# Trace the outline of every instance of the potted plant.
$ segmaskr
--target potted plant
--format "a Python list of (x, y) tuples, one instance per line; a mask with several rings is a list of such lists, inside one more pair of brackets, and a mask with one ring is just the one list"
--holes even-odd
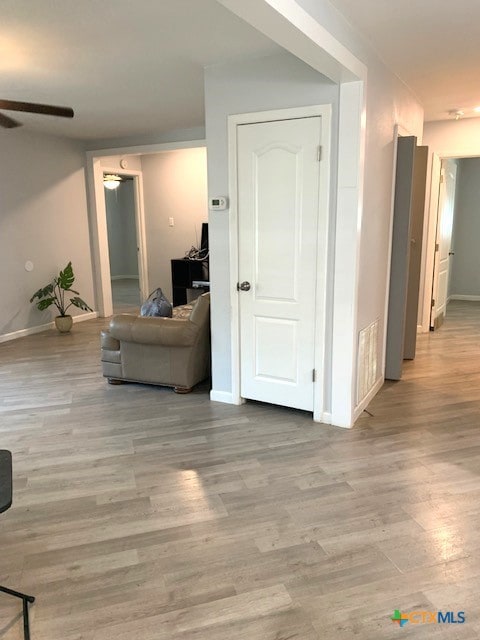
[[(93, 311), (79, 296), (77, 291), (71, 288), (75, 280), (71, 260), (62, 272), (61, 270), (59, 274), (53, 281), (33, 294), (30, 301), (39, 300), (35, 304), (39, 310), (44, 310), (54, 304), (60, 314), (55, 319), (55, 325), (59, 332), (66, 333), (70, 331), (73, 321), (71, 315), (67, 314), (67, 311), (72, 305), (84, 311)], [(65, 294), (77, 294), (70, 298)]]

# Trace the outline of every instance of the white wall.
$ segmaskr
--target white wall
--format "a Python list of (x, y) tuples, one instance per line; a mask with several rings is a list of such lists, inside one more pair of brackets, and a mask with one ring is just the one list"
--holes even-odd
[[(174, 258), (182, 258), (192, 245), (198, 246), (200, 242), (202, 222), (208, 221), (207, 195), (207, 171), (206, 148), (200, 147), (191, 149), (182, 149), (141, 156), (143, 176), (149, 283), (152, 290), (160, 286), (168, 299), (172, 302), (171, 269), (170, 261)], [(174, 218), (174, 227), (169, 226), (169, 217)]]
[(461, 158), (473, 156), (480, 156), (480, 118), (465, 118), (457, 121), (453, 120), (433, 122), (426, 122), (424, 126), (424, 132), (423, 143), (441, 157), (457, 157)]
[[(141, 171), (142, 167), (141, 157), (138, 155), (116, 155), (112, 156), (105, 156), (100, 159), (101, 166), (107, 169), (111, 169), (123, 172), (130, 170)], [(127, 164), (126, 168), (120, 166), (120, 162), (123, 160)]]
[(134, 187), (134, 180), (124, 180), (115, 190), (104, 189), (106, 206), (110, 268), (112, 277), (126, 276), (131, 277), (138, 277), (139, 272), (138, 267), (137, 244)]
[[(39, 287), (46, 285), (71, 259), (76, 277), (75, 287), (90, 306), (95, 307), (91, 261), (84, 171), (85, 159), (83, 146), (72, 141), (16, 129), (0, 132), (0, 251), (2, 271), (0, 281), (0, 335), (38, 326), (51, 321), (55, 314), (50, 309), (41, 313), (28, 300)], [(28, 273), (24, 267), (26, 261), (32, 261), (35, 269)], [(83, 312), (72, 307), (70, 311), (75, 315)]]
[[(333, 104), (333, 148), (336, 149), (337, 126), (338, 87), (290, 54), (284, 53), (257, 59), (224, 64), (209, 68), (205, 70), (206, 130), (208, 157), (208, 187), (210, 196), (219, 195), (228, 195), (228, 168), (227, 117), (231, 114), (243, 113), (320, 104)], [(211, 321), (212, 327), (212, 371), (214, 392), (231, 393), (232, 385), (231, 374), (230, 287), (229, 216), (228, 212), (209, 212), (210, 247), (211, 252), (210, 275), (212, 295)], [(332, 181), (336, 177), (333, 171)]]
[(450, 273), (450, 279), (449, 296), (472, 296), (480, 298), (480, 252), (478, 248), (480, 236), (480, 158), (459, 159), (457, 175), (455, 210), (452, 249), (454, 253)]

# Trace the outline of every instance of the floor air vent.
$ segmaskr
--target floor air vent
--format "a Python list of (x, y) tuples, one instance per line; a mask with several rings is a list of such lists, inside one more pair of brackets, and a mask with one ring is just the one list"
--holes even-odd
[(377, 348), (378, 326), (378, 319), (359, 332), (359, 338), (358, 355), (357, 370), (358, 374), (357, 395), (357, 404), (359, 404), (367, 395), (375, 384), (377, 377)]

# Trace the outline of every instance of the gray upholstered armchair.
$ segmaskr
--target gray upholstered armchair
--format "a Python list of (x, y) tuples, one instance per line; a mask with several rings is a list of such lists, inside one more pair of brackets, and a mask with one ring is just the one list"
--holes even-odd
[(112, 385), (127, 381), (159, 385), (172, 386), (177, 393), (188, 393), (192, 387), (207, 377), (209, 373), (210, 353), (210, 299), (207, 293), (199, 297), (194, 303), (188, 317), (159, 318), (153, 317), (142, 317), (126, 314), (114, 316), (111, 321), (109, 331), (103, 331), (101, 337), (101, 355), (103, 374)]

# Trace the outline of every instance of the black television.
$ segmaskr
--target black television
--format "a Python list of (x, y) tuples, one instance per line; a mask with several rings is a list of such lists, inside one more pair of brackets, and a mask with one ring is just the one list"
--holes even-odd
[(200, 248), (202, 253), (204, 256), (208, 255), (209, 248), (208, 231), (208, 223), (202, 223), (201, 242)]
[(200, 256), (201, 255), (203, 259), (202, 267), (203, 269), (203, 277), (205, 281), (209, 281), (209, 250), (208, 227), (208, 223), (202, 223), (201, 244), (200, 250), (201, 250)]

